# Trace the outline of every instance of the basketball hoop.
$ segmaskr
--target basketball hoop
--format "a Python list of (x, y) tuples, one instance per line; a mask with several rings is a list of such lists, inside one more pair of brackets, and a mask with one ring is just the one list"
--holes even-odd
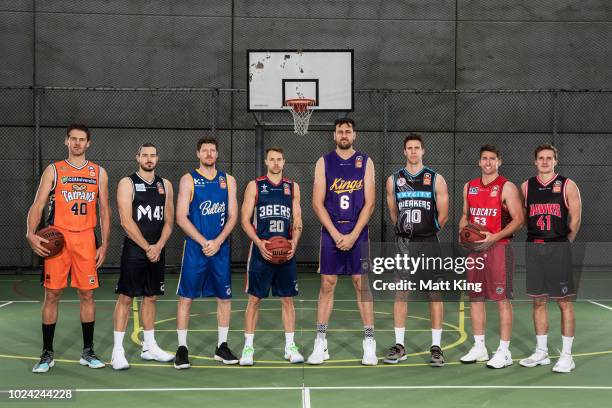
[(294, 122), (294, 132), (301, 136), (305, 135), (308, 131), (309, 121), (312, 114), (314, 112), (312, 108), (316, 102), (314, 99), (287, 99), (285, 102), (285, 108), (291, 112)]

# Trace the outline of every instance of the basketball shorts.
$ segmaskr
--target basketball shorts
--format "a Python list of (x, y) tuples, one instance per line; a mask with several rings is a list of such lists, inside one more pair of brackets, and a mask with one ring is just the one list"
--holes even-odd
[(555, 299), (571, 298), (576, 296), (576, 286), (574, 281), (572, 259), (571, 244), (567, 241), (563, 242), (527, 242), (526, 247), (526, 287), (528, 296), (535, 297), (548, 297)]
[(150, 262), (145, 251), (129, 238), (125, 237), (124, 240), (120, 264), (120, 276), (114, 293), (122, 294), (130, 297), (151, 296), (163, 295), (165, 290), (165, 283), (164, 279), (165, 269), (165, 250), (161, 250), (159, 262)]
[(487, 300), (498, 301), (513, 298), (513, 290), (512, 283), (514, 268), (514, 255), (512, 247), (509, 243), (497, 243), (483, 251), (470, 253), (468, 257), (473, 258), (473, 267), (467, 269), (467, 282), (472, 283), (479, 284), (481, 290), (470, 290), (469, 295), (471, 301), (478, 301)]
[(65, 244), (62, 250), (57, 255), (44, 259), (42, 280), (45, 288), (52, 289), (62, 289), (68, 286), (68, 278), (70, 275), (70, 286), (82, 290), (88, 290), (98, 288), (99, 286), (96, 264), (96, 239), (93, 229), (75, 232), (56, 227), (64, 234)]
[(278, 297), (294, 297), (298, 295), (298, 282), (295, 257), (282, 264), (273, 264), (265, 260), (262, 256), (257, 246), (251, 244), (247, 269), (246, 293), (261, 298), (267, 298), (272, 288), (272, 295)]
[[(405, 236), (396, 235), (395, 244), (397, 254), (403, 255), (407, 255), (412, 258), (422, 258), (421, 267), (415, 270), (396, 270), (395, 275), (396, 281), (406, 280), (415, 283), (418, 292), (427, 293), (430, 300), (437, 301), (441, 301), (441, 296), (439, 292), (420, 288), (428, 286), (421, 283), (446, 281), (446, 277), (439, 263), (442, 257), (442, 252), (437, 235), (426, 237), (414, 237), (410, 238)], [(407, 300), (407, 292), (401, 291), (396, 294), (396, 300)]]
[(215, 255), (208, 257), (202, 252), (202, 247), (197, 243), (189, 238), (187, 238), (184, 245), (181, 270), (177, 291), (177, 295), (187, 298), (212, 297), (223, 299), (228, 299), (232, 297), (231, 286), (231, 259), (230, 246), (227, 240), (222, 244), (219, 250)]
[[(322, 228), (321, 235), (319, 269), (319, 274), (334, 275), (359, 275), (366, 274), (370, 271), (369, 240), (367, 225), (361, 232), (358, 238), (350, 250), (344, 251), (337, 248), (333, 239), (326, 229)], [(353, 229), (356, 222), (334, 222), (335, 226), (341, 234), (349, 234)]]

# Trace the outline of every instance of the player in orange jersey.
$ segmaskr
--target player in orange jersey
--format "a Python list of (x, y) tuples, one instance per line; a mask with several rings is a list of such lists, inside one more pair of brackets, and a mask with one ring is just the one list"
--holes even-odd
[[(42, 245), (46, 240), (34, 234), (40, 223), (44, 207), (49, 202), (49, 214), (48, 223), (61, 231), (65, 239), (65, 245), (59, 254), (45, 259), (42, 279), (45, 289), (45, 297), (42, 309), (43, 350), (40, 360), (33, 368), (33, 372), (41, 373), (46, 372), (54, 365), (53, 352), (53, 340), (58, 311), (58, 304), (63, 289), (68, 286), (69, 274), (72, 287), (76, 288), (80, 301), (80, 317), (82, 324), (84, 346), (80, 364), (95, 368), (104, 368), (104, 363), (94, 354), (93, 345), (95, 310), (93, 290), (98, 287), (97, 269), (104, 261), (109, 244), (110, 232), (110, 211), (108, 193), (108, 176), (105, 170), (96, 164), (86, 160), (85, 154), (90, 145), (90, 134), (86, 125), (74, 124), (68, 127), (64, 144), (68, 147), (68, 159), (50, 164), (43, 173), (35, 199), (28, 213), (26, 237), (34, 253), (45, 258), (49, 253)], [(101, 244), (97, 249), (94, 231), (97, 222), (96, 209), (98, 204), (101, 223)]]

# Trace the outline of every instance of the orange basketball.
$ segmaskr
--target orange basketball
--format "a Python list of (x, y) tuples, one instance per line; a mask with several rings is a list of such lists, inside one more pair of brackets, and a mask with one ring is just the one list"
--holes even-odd
[(466, 248), (471, 250), (475, 248), (478, 244), (474, 243), (477, 241), (480, 241), (486, 238), (486, 235), (482, 233), (487, 230), (485, 227), (477, 224), (469, 224), (460, 231), (460, 241), (462, 245)]
[(272, 258), (270, 262), (274, 264), (281, 264), (287, 261), (287, 255), (292, 247), (290, 242), (285, 238), (281, 236), (275, 236), (268, 240), (270, 241), (266, 244), (266, 248), (272, 253)]
[(51, 257), (58, 254), (64, 246), (65, 242), (63, 234), (56, 228), (52, 226), (47, 227), (43, 228), (36, 232), (36, 236), (37, 235), (48, 240), (48, 243), (42, 243), (43, 248), (44, 247), (51, 252), (47, 257)]

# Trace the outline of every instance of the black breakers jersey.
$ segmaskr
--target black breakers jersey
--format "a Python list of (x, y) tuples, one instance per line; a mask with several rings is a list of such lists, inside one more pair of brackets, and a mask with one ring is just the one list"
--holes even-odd
[(287, 239), (291, 239), (291, 223), (293, 196), (293, 183), (290, 179), (283, 178), (278, 184), (274, 184), (267, 176), (263, 176), (256, 179), (256, 183), (257, 193), (255, 205), (254, 224), (258, 238), (268, 239), (274, 236), (281, 236)]
[(399, 169), (393, 176), (395, 199), (398, 210), (398, 217), (395, 229), (397, 235), (403, 236), (411, 238), (418, 237), (428, 237), (435, 236), (440, 229), (437, 218), (437, 213), (435, 189), (435, 184), (436, 172), (426, 167), (424, 167), (420, 172), (415, 175), (410, 174), (405, 168)]
[(566, 187), (568, 178), (557, 175), (544, 184), (537, 176), (529, 179), (527, 183), (525, 194), (525, 204), (527, 211), (527, 240), (561, 241), (566, 240), (569, 233), (568, 216), (568, 209), (566, 199)]
[(146, 182), (136, 172), (129, 177), (133, 184), (134, 190), (132, 205), (132, 217), (138, 226), (143, 236), (150, 244), (154, 244), (159, 240), (164, 224), (164, 211), (166, 196), (165, 186), (162, 178), (157, 175), (151, 183)]

